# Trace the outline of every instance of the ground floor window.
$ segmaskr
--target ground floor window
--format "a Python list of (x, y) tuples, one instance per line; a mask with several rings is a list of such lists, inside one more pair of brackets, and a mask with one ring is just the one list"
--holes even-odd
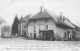
[(26, 37), (26, 30), (23, 30), (22, 32), (22, 36)]
[(30, 37), (32, 38), (32, 33), (30, 33)]
[(46, 29), (48, 29), (48, 25), (46, 25)]

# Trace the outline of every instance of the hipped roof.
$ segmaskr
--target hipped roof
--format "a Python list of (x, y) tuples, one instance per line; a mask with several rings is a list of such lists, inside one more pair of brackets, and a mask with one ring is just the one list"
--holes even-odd
[(25, 17), (20, 19), (20, 21), (27, 21), (30, 16), (31, 15), (26, 15)]
[(50, 18), (50, 17), (54, 20), (55, 24), (59, 26), (59, 25), (63, 26), (64, 25), (66, 27), (72, 28), (76, 28), (76, 27), (71, 21), (66, 18), (64, 21), (64, 22), (59, 18), (61, 17), (45, 9), (44, 10), (43, 12), (40, 12), (29, 18), (29, 20), (36, 19), (46, 18)]

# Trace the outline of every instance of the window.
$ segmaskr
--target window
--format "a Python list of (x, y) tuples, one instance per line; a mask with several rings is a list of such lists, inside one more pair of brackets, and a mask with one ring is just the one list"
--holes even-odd
[(25, 25), (24, 28), (26, 28)]
[(45, 19), (45, 22), (48, 22), (48, 19)]
[(36, 30), (33, 31), (36, 32)]
[(36, 23), (36, 20), (34, 20), (34, 23)]
[(48, 25), (46, 25), (46, 29), (48, 29)]
[(30, 37), (32, 38), (32, 33), (30, 33)]

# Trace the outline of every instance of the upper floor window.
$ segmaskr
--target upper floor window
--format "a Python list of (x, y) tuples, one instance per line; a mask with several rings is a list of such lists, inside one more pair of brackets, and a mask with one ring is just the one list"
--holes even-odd
[(23, 27), (26, 28), (26, 26)]
[(34, 23), (36, 23), (36, 20), (34, 20)]
[(48, 25), (46, 25), (46, 29), (48, 29)]
[(45, 22), (48, 22), (48, 19), (45, 19)]

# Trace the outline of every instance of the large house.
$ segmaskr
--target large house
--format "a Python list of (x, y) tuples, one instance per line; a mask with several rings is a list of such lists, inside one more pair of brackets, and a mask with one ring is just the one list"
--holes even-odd
[(29, 15), (21, 19), (20, 20), (19, 24), (18, 25), (18, 32), (19, 36), (23, 36), (33, 39), (47, 40), (56, 40), (61, 39), (59, 40), (64, 40), (65, 37), (67, 39), (72, 38), (73, 33), (73, 29), (74, 30), (78, 27), (75, 25), (68, 19), (64, 16), (62, 16), (62, 12), (60, 15), (57, 15), (51, 12), (46, 9), (43, 10), (41, 6), (41, 8), (40, 12), (39, 12), (36, 14), (32, 16)]
[[(59, 15), (59, 16), (55, 14), (50, 12), (46, 9), (42, 10), (42, 6), (41, 9), (41, 11), (28, 19), (27, 26), (28, 30), (27, 28), (28, 35), (27, 33), (27, 37), (34, 39), (48, 40), (55, 40), (53, 39), (58, 40), (59, 39), (63, 40), (64, 37), (67, 37), (67, 39), (71, 38), (72, 36), (71, 32), (73, 32), (71, 31), (77, 27), (78, 26), (74, 25), (70, 20), (69, 22), (69, 18), (68, 20), (65, 16)], [(67, 30), (69, 32), (71, 33), (69, 34), (66, 35)]]

